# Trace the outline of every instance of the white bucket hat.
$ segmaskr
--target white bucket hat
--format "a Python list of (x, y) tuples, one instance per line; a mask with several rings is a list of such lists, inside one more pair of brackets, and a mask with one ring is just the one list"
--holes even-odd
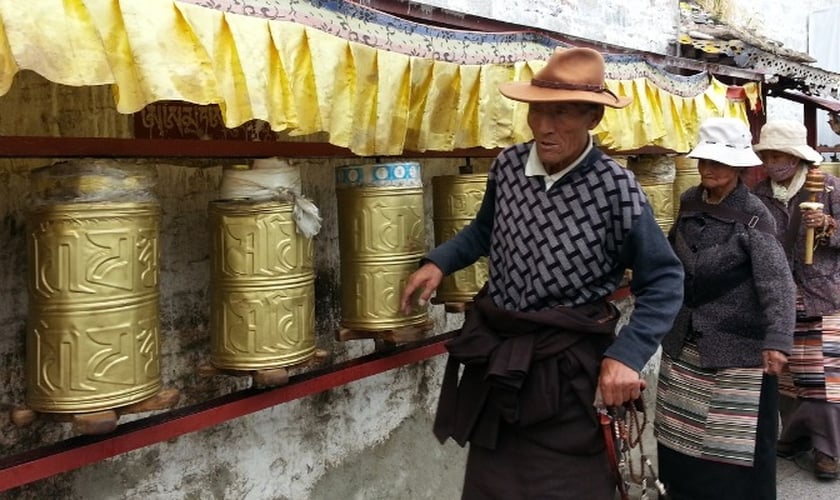
[(733, 167), (748, 167), (757, 166), (762, 163), (760, 159), (754, 152), (752, 148), (752, 135), (746, 124), (740, 120), (733, 118), (709, 118), (702, 123), (699, 130), (699, 140), (697, 146), (687, 155), (692, 158), (712, 160)]
[(819, 153), (807, 145), (807, 129), (803, 124), (792, 120), (780, 120), (769, 122), (762, 127), (760, 134), (760, 142), (753, 147), (756, 152), (767, 150), (778, 151), (792, 155), (809, 162), (819, 164), (823, 158)]

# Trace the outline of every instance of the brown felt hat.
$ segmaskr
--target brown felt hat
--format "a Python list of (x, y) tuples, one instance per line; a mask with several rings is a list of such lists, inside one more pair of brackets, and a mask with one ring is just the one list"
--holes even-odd
[(602, 55), (593, 49), (585, 48), (557, 48), (544, 67), (536, 73), (530, 82), (511, 82), (500, 85), (499, 90), (505, 96), (514, 100), (526, 102), (563, 102), (567, 101), (596, 103), (615, 108), (623, 108), (631, 102), (631, 98), (617, 96), (605, 87), (605, 64)]

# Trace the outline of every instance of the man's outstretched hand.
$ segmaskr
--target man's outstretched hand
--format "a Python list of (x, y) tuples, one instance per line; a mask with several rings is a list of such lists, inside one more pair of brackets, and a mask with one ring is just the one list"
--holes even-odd
[[(416, 271), (410, 275), (407, 281), (400, 300), (400, 310), (405, 314), (409, 314), (413, 306), (416, 305), (421, 307), (426, 305), (432, 294), (440, 284), (444, 276), (440, 268), (432, 262), (427, 262)], [(416, 291), (422, 289), (415, 305), (411, 303), (413, 297)]]

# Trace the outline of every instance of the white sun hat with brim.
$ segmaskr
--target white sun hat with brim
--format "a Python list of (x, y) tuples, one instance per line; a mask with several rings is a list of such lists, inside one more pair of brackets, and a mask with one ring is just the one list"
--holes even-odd
[(811, 163), (817, 164), (821, 163), (823, 159), (821, 155), (807, 144), (807, 128), (802, 124), (793, 120), (779, 120), (769, 122), (762, 127), (760, 134), (760, 142), (754, 146), (754, 151), (777, 151), (789, 154)]
[(697, 146), (687, 155), (692, 158), (712, 160), (733, 167), (751, 167), (761, 165), (761, 160), (752, 149), (752, 135), (746, 124), (739, 119), (731, 118), (709, 118), (702, 123), (699, 130)]

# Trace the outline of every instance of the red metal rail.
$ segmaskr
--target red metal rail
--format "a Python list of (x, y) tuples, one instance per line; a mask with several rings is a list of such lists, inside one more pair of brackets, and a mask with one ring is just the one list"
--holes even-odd
[[(56, 158), (79, 157), (144, 158), (255, 158), (276, 156), (288, 158), (350, 158), (357, 156), (348, 149), (322, 142), (283, 142), (232, 140), (160, 139), (69, 137), (27, 136), (0, 136), (0, 157)], [(501, 148), (489, 149), (476, 147), (449, 151), (406, 151), (395, 158), (494, 158), (500, 153)], [(609, 154), (624, 155), (655, 154), (669, 154), (675, 151), (655, 146), (647, 146), (635, 150), (621, 151), (603, 150)], [(389, 156), (374, 156), (385, 159)]]
[(58, 443), (0, 459), (0, 492), (97, 462), (124, 453), (206, 428), (286, 402), (321, 392), (396, 368), (431, 358), (444, 352), (444, 342), (455, 333), (450, 332), (421, 341), (378, 352), (356, 359), (292, 377), (287, 385), (270, 389), (248, 389), (186, 407), (119, 425), (115, 431), (106, 435), (78, 436)]

